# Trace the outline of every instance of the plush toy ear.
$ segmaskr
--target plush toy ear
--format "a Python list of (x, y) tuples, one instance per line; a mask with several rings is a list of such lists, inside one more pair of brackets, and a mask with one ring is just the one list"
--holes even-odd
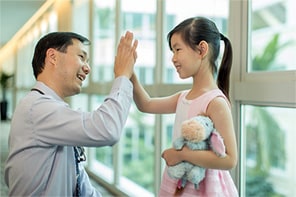
[(222, 158), (226, 156), (226, 150), (223, 139), (219, 133), (215, 130), (213, 130), (210, 139), (210, 144), (211, 148), (215, 153), (218, 156)]

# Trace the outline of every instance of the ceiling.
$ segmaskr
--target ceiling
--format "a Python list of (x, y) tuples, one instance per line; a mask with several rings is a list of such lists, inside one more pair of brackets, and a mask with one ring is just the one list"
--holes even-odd
[(17, 32), (34, 14), (44, 3), (47, 0), (0, 0), (0, 48), (5, 45), (5, 43), (9, 41)]

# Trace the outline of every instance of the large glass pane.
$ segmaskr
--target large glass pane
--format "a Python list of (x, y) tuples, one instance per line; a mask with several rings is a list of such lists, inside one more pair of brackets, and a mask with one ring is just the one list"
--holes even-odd
[[(165, 12), (164, 39), (166, 39), (166, 36), (169, 31), (182, 21), (189, 17), (202, 16), (207, 17), (213, 20), (216, 24), (221, 33), (227, 35), (228, 22), (229, 8), (229, 0), (206, 0), (208, 1), (200, 0), (167, 0), (165, 3)], [(180, 79), (171, 61), (172, 54), (168, 46), (167, 42), (164, 42), (165, 48), (165, 57), (164, 61), (165, 63), (164, 74), (163, 78), (165, 83), (187, 83), (191, 81), (191, 79), (183, 80)]]
[(94, 41), (92, 41), (93, 53), (93, 61), (92, 70), (91, 74), (93, 82), (102, 82), (111, 81), (113, 78), (113, 71), (115, 40), (115, 0), (110, 0), (106, 1), (97, 0), (95, 1), (94, 16), (94, 23), (93, 27), (94, 33)]
[[(112, 147), (108, 146), (104, 147), (102, 147), (93, 149), (94, 151), (94, 157), (96, 160), (97, 161), (93, 161), (92, 165), (95, 166), (94, 170), (99, 176), (108, 180), (111, 181), (113, 180), (113, 158)], [(92, 95), (91, 98), (90, 103), (91, 101), (91, 110), (97, 109), (103, 103), (105, 98), (106, 98), (106, 95)]]
[(89, 18), (90, 14), (89, 13), (90, 6), (89, 5), (89, 0), (80, 0), (78, 1), (73, 1), (73, 13), (75, 13), (71, 16), (73, 17), (72, 28), (75, 32), (85, 36), (88, 37), (89, 33), (89, 25), (90, 27)]
[[(175, 114), (164, 114), (161, 119), (162, 119), (162, 139), (162, 148), (161, 146), (162, 151), (161, 152), (165, 151), (164, 150), (169, 148), (173, 146), (172, 145), (173, 139), (172, 141), (173, 135), (173, 129), (175, 118)], [(161, 166), (162, 174), (166, 165), (165, 160), (160, 158), (158, 159), (161, 159)]]
[[(121, 175), (120, 180), (120, 186), (129, 188), (129, 191), (134, 192), (134, 195), (138, 195), (147, 196), (154, 192), (154, 148), (155, 116), (139, 112), (135, 106), (133, 106), (129, 115), (127, 124), (124, 130), (124, 134), (120, 142), (120, 150), (122, 156), (120, 170)], [(121, 0), (121, 10), (122, 34), (127, 30), (134, 32), (135, 36), (139, 41), (139, 45), (137, 51), (138, 55), (137, 64), (135, 67), (135, 71), (142, 84), (153, 84), (154, 80), (154, 72), (156, 57), (156, 46), (155, 42), (156, 36), (156, 20), (155, 16), (156, 10), (156, 1), (146, 0)]]
[(156, 35), (156, 1), (148, 0), (140, 0), (142, 1), (134, 0), (121, 0), (122, 10), (122, 24), (123, 22), (122, 30), (124, 31), (129, 30), (133, 31), (136, 37), (139, 41), (139, 46), (137, 50), (138, 56), (137, 62), (135, 67), (135, 71), (140, 81), (144, 84), (152, 84), (154, 81), (154, 70), (156, 58), (156, 47), (155, 43)]
[[(18, 44), (18, 52), (16, 58), (16, 71), (17, 69), (16, 76), (16, 87), (19, 88), (30, 87), (35, 84), (35, 79), (33, 75), (33, 71), (32, 66), (30, 63), (31, 62), (31, 58), (33, 55), (34, 48), (36, 43), (32, 41), (34, 40), (32, 36), (25, 36)], [(9, 62), (12, 63), (9, 65), (13, 65), (13, 62)]]
[(247, 105), (243, 107), (244, 130), (244, 151), (245, 165), (243, 166), (245, 178), (244, 184), (245, 188), (245, 196), (294, 196), (296, 192), (296, 170), (295, 172), (296, 158), (294, 155), (294, 147), (296, 136), (296, 124), (295, 122), (296, 112), (295, 108), (265, 107)]
[(145, 196), (149, 195), (154, 192), (154, 172), (154, 149), (155, 145), (154, 141), (155, 121), (155, 116), (150, 114), (142, 113), (138, 111), (135, 105), (133, 105), (130, 111), (129, 117), (126, 125), (124, 131), (124, 133), (120, 142), (120, 146), (121, 156), (120, 160), (122, 161), (120, 182), (120, 186), (125, 188), (129, 188), (129, 192), (134, 195), (142, 194)]
[(74, 96), (72, 96), (70, 101), (71, 107), (72, 109), (82, 111), (86, 111), (84, 112), (88, 111), (88, 95), (86, 94), (81, 93), (79, 94), (78, 94)]
[(296, 0), (279, 0), (273, 1), (265, 0), (255, 1), (251, 1), (251, 23), (250, 32), (251, 36), (250, 51), (250, 61), (248, 71), (273, 71), (296, 70), (296, 58), (295, 54), (296, 48), (296, 14), (295, 10), (296, 4)]
[(163, 148), (166, 149), (172, 146), (173, 129), (175, 118), (175, 114), (165, 114), (167, 115), (162, 115), (162, 125), (163, 125), (162, 129), (163, 133), (162, 138), (163, 136)]

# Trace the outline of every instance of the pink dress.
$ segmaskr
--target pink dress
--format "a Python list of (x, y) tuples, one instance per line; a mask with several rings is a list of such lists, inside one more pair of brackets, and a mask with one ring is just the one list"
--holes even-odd
[[(183, 197), (201, 196), (204, 197), (237, 197), (238, 193), (235, 185), (229, 172), (225, 170), (207, 169), (205, 177), (202, 182), (200, 182), (198, 191), (194, 188), (194, 184), (187, 182), (187, 183), (181, 195)], [(197, 98), (193, 100), (187, 100), (186, 97), (188, 91), (184, 91), (180, 96), (177, 107), (174, 127), (173, 140), (181, 136), (180, 128), (183, 121), (192, 117), (199, 114), (205, 114), (209, 103), (216, 97), (223, 97), (228, 101), (224, 94), (219, 89), (215, 89), (205, 93)], [(165, 168), (158, 196), (161, 197), (165, 197), (174, 196), (176, 189), (178, 180), (173, 179), (168, 176), (167, 172), (167, 168)]]

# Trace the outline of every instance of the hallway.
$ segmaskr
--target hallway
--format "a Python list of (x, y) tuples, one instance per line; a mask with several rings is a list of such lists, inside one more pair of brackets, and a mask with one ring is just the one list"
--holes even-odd
[[(0, 191), (0, 195), (1, 197), (5, 197), (8, 196), (8, 189), (4, 181), (4, 169), (5, 161), (7, 157), (8, 153), (8, 137), (9, 133), (10, 125), (8, 121), (7, 122), (1, 121), (0, 124), (0, 149), (1, 167), (0, 171), (1, 173), (1, 178)], [(98, 188), (103, 197), (109, 197), (114, 196), (105, 189), (97, 184), (92, 180), (92, 184), (96, 187)]]

